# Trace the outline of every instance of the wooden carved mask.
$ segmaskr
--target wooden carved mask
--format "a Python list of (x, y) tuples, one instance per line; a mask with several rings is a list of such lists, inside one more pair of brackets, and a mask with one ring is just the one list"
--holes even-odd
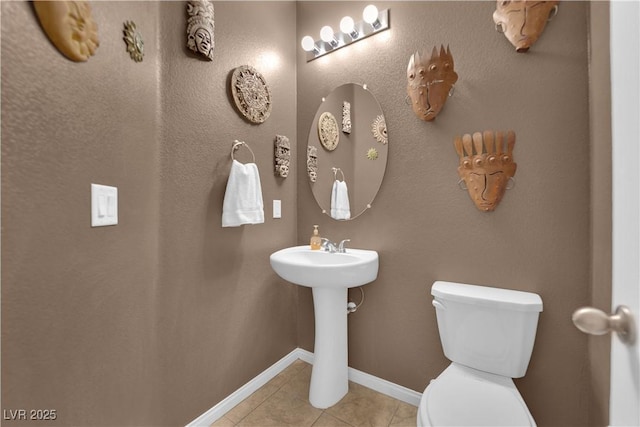
[(407, 70), (407, 77), (408, 81), (407, 88), (408, 98), (410, 98), (413, 111), (420, 119), (432, 122), (442, 109), (447, 99), (453, 92), (454, 85), (459, 77), (454, 70), (454, 61), (448, 46), (446, 52), (442, 45), (439, 52), (435, 46), (431, 54), (417, 52), (411, 55)]
[(97, 25), (92, 17), (91, 8), (87, 2), (83, 1), (34, 1), (33, 5), (41, 25), (43, 29), (55, 47), (65, 56), (72, 61), (79, 62), (87, 61), (95, 52), (99, 45)]
[(493, 15), (493, 19), (495, 23), (497, 31), (504, 33), (507, 38), (516, 48), (516, 52), (527, 52), (531, 46), (535, 43), (542, 33), (547, 23), (557, 12), (559, 0), (546, 1), (524, 0), (497, 0), (496, 10)]
[(190, 50), (203, 56), (209, 60), (213, 60), (213, 53), (215, 45), (214, 34), (214, 9), (213, 5), (210, 1), (200, 0), (187, 1), (187, 12), (189, 16), (187, 24), (187, 45)]
[(505, 139), (503, 132), (497, 132), (494, 137), (494, 131), (484, 131), (483, 133), (477, 132), (472, 135), (468, 134), (455, 138), (454, 145), (459, 158), (458, 173), (470, 196), (478, 209), (482, 211), (493, 211), (500, 202), (507, 188), (507, 184), (515, 174), (517, 166), (513, 158), (513, 151), (515, 143), (515, 135), (514, 131), (508, 131)]

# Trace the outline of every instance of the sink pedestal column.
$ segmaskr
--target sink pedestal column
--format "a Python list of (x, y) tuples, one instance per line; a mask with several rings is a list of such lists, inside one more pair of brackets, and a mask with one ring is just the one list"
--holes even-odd
[(332, 406), (345, 396), (348, 391), (348, 358), (347, 335), (347, 295), (348, 289), (344, 287), (312, 287), (315, 317), (315, 333), (314, 356), (310, 386), (309, 398), (310, 402), (314, 407), (322, 409)]

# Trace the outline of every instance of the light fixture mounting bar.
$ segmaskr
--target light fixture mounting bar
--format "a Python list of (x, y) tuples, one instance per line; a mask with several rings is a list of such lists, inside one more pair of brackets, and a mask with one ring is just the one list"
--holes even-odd
[(389, 13), (389, 9), (385, 9), (378, 12), (378, 18), (379, 26), (374, 29), (373, 25), (363, 21), (363, 20), (356, 22), (354, 27), (358, 34), (357, 38), (352, 38), (350, 34), (339, 31), (334, 33), (334, 37), (338, 43), (334, 48), (331, 44), (319, 39), (315, 41), (314, 45), (316, 49), (313, 51), (307, 52), (307, 63), (315, 59), (368, 37), (386, 30), (390, 28)]

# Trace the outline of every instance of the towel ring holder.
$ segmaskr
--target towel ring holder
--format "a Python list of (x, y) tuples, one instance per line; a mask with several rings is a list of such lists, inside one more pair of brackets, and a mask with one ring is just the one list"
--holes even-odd
[(242, 141), (235, 140), (233, 146), (232, 145), (231, 156), (232, 160), (235, 160), (234, 155), (235, 151), (237, 151), (241, 146), (245, 146), (251, 153), (253, 160), (254, 164), (255, 162), (255, 154), (246, 142)]
[(343, 182), (345, 181), (345, 177), (343, 171), (339, 168), (334, 167), (332, 168), (334, 175), (334, 180), (337, 180), (337, 174), (339, 171), (342, 176), (342, 180)]

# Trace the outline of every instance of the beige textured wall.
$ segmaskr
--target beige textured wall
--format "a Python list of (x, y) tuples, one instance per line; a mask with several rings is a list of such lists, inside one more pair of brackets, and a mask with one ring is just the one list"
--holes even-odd
[[(201, 61), (185, 48), (185, 2), (91, 2), (102, 42), (95, 57), (79, 65), (59, 55), (40, 29), (30, 2), (2, 2), (2, 409), (57, 409), (57, 425), (185, 425), (296, 347), (295, 318), (296, 292), (294, 286), (281, 283), (268, 266), (268, 256), (274, 249), (295, 244), (296, 179), (277, 180), (272, 173), (274, 134), (288, 135), (295, 148), (295, 4), (288, 2), (252, 3), (216, 2), (216, 51), (214, 62)], [(267, 219), (263, 225), (222, 230), (220, 215), (230, 164), (229, 149), (234, 138), (247, 140), (254, 151), (261, 174)], [(246, 63), (260, 69), (271, 87), (274, 106), (270, 119), (263, 126), (250, 125), (236, 113), (227, 91), (229, 71)], [(116, 227), (90, 228), (90, 183), (94, 182), (119, 187), (119, 223)], [(145, 42), (145, 59), (141, 64), (130, 60), (121, 37), (124, 20), (135, 20)], [(271, 199), (283, 200), (283, 220), (271, 220)]]
[[(366, 302), (349, 320), (350, 366), (421, 392), (449, 362), (443, 357), (429, 291), (434, 280), (449, 280), (537, 292), (545, 301), (528, 375), (515, 381), (539, 425), (585, 426), (588, 422), (590, 380), (586, 336), (576, 330), (570, 321), (572, 310), (590, 302), (590, 164), (587, 43), (588, 37), (587, 2), (561, 2), (558, 16), (549, 24), (537, 44), (526, 54), (517, 54), (505, 37), (495, 32), (492, 18), (495, 2), (435, 2), (376, 2), (377, 8), (391, 8), (391, 30), (309, 63), (298, 56), (298, 135), (306, 135), (321, 97), (345, 82), (367, 83), (385, 113), (389, 137), (389, 159), (385, 179), (371, 210), (352, 222), (338, 222), (320, 214), (303, 172), (299, 171), (299, 243), (306, 242), (314, 223), (320, 224), (321, 234), (334, 240), (350, 238), (352, 246), (378, 250), (380, 257), (379, 279), (365, 287)], [(452, 144), (454, 135), (488, 129), (512, 129), (518, 134), (514, 154), (517, 163), (516, 184), (493, 213), (478, 212), (466, 193), (457, 189), (457, 157)], [(459, 78), (455, 92), (433, 123), (418, 120), (404, 100), (406, 93), (406, 66), (413, 51), (442, 44), (450, 46)], [(302, 2), (298, 4), (298, 39), (328, 24), (337, 27), (342, 15), (359, 16), (366, 2)], [(299, 339), (302, 347), (313, 349), (313, 311), (310, 291), (300, 288)], [(302, 164), (304, 153), (300, 148), (297, 160)]]
[[(185, 50), (183, 24), (176, 25), (176, 16), (183, 16), (184, 2), (170, 2), (161, 4), (161, 39), (162, 123), (163, 143), (161, 154), (160, 246), (158, 299), (159, 363), (166, 368), (157, 386), (161, 390), (159, 408), (181, 407), (182, 414), (200, 415), (296, 347), (296, 290), (294, 285), (283, 283), (270, 268), (269, 255), (275, 250), (295, 244), (296, 194), (295, 161), (289, 179), (277, 178), (273, 172), (273, 144), (276, 133), (288, 136), (296, 153), (295, 102), (295, 4), (288, 2), (214, 2), (216, 18), (216, 48), (213, 64), (193, 59)], [(231, 165), (230, 151), (234, 139), (245, 140), (254, 152), (260, 173), (265, 211), (265, 223), (260, 225), (221, 228), (222, 202)], [(264, 75), (272, 93), (273, 108), (269, 119), (262, 125), (252, 124), (240, 117), (228, 92), (230, 74), (237, 66), (251, 64)], [(282, 219), (272, 219), (272, 199), (282, 199)], [(242, 148), (235, 157), (243, 163), (252, 157)], [(174, 417), (167, 424), (178, 424), (186, 420)]]
[[(392, 31), (307, 64), (297, 46), (302, 34), (315, 33), (326, 22), (336, 27), (342, 14), (359, 15), (365, 2), (216, 2), (216, 54), (212, 64), (194, 57), (184, 46), (184, 2), (92, 2), (102, 38), (97, 55), (84, 65), (69, 62), (52, 47), (40, 29), (29, 2), (2, 2), (2, 408), (57, 408), (59, 425), (182, 425), (196, 417), (298, 345), (313, 350), (313, 312), (310, 292), (283, 283), (270, 270), (267, 255), (277, 248), (307, 242), (314, 222), (330, 239), (351, 238), (353, 246), (377, 249), (381, 256), (380, 278), (366, 288), (366, 302), (350, 320), (350, 366), (419, 391), (448, 364), (442, 353), (428, 290), (435, 279), (455, 280), (539, 292), (545, 303), (529, 373), (516, 383), (540, 425), (606, 425), (609, 346), (578, 333), (569, 322), (573, 308), (591, 303), (606, 309), (609, 236), (607, 146), (607, 107), (593, 109), (590, 129), (587, 95), (608, 100), (604, 51), (592, 55), (592, 77), (587, 74), (588, 5), (580, 2), (561, 2), (560, 14), (529, 53), (520, 56), (492, 27), (493, 2), (392, 2), (375, 4), (391, 7)], [(391, 143), (387, 174), (373, 209), (352, 222), (340, 223), (320, 215), (301, 167), (284, 181), (271, 175), (273, 136), (281, 133), (291, 138), (294, 158), (303, 163), (310, 124), (322, 96), (343, 82), (367, 83), (385, 111)], [(452, 135), (491, 128), (516, 130), (517, 185), (491, 215), (477, 211), (465, 193), (458, 190)], [(434, 123), (419, 122), (405, 103), (405, 66), (413, 50), (449, 43), (460, 78), (454, 95)], [(231, 141), (237, 138), (250, 142), (262, 176), (266, 223), (226, 230), (219, 226)], [(263, 126), (248, 124), (236, 114), (227, 89), (230, 70), (245, 63), (259, 68), (272, 88), (275, 110)], [(89, 228), (89, 185), (91, 181), (120, 187), (120, 223), (117, 227)], [(126, 55), (121, 37), (122, 21), (135, 20), (145, 40), (145, 61), (137, 65)], [(602, 4), (591, 7), (590, 26), (605, 50), (606, 18)], [(283, 220), (271, 220), (271, 199), (283, 200)]]

